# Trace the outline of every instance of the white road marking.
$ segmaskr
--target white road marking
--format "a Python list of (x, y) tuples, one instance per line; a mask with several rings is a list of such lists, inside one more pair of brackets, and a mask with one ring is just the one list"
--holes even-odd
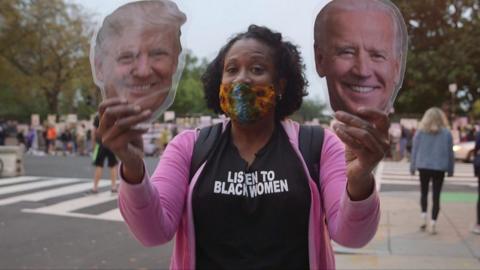
[(78, 181), (78, 179), (66, 178), (57, 178), (55, 179), (32, 183), (25, 183), (6, 187), (0, 188), (0, 195), (17, 192), (31, 190), (33, 189), (47, 187), (56, 185), (61, 184)]
[(44, 179), (46, 179), (46, 177), (33, 177), (23, 176), (21, 177), (4, 178), (0, 178), (0, 187), (6, 185), (11, 184), (24, 182), (29, 181), (36, 181)]
[[(42, 191), (11, 197), (0, 200), (0, 206), (15, 203), (22, 201), (31, 201), (35, 202), (64, 195), (73, 194), (75, 193), (88, 191), (92, 186), (92, 183), (86, 182), (58, 188)], [(110, 184), (107, 182), (108, 181), (100, 181), (99, 188)]]

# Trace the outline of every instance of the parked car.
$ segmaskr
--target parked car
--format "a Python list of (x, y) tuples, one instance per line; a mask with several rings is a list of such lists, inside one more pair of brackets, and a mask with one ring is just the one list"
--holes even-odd
[(456, 160), (461, 160), (465, 162), (473, 162), (474, 157), (474, 153), (475, 141), (470, 141), (466, 142), (462, 142), (454, 145), (453, 147), (454, 155)]

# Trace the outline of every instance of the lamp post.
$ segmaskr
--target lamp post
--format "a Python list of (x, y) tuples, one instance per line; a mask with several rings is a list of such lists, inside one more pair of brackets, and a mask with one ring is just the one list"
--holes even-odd
[(451, 83), (453, 84), (449, 84), (449, 91), (451, 94), (451, 111), (450, 122), (453, 129), (453, 124), (455, 112), (455, 94), (457, 90), (457, 84), (455, 83)]

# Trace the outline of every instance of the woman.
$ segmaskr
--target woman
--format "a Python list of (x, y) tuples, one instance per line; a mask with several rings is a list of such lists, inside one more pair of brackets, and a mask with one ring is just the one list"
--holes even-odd
[(427, 201), (430, 180), (433, 184), (433, 195), (432, 199), (433, 203), (431, 217), (431, 233), (436, 235), (436, 223), (440, 208), (440, 196), (445, 174), (446, 171), (449, 176), (453, 176), (454, 168), (454, 160), (452, 136), (448, 128), (448, 124), (445, 115), (439, 108), (433, 107), (426, 111), (419, 125), (419, 128), (414, 137), (410, 168), (411, 175), (414, 175), (416, 170), (419, 169), (420, 178), (421, 196), (420, 200), (421, 208), (422, 225), (420, 227), (422, 231), (426, 230), (427, 224)]
[[(207, 161), (189, 181), (189, 168), (197, 131), (185, 131), (175, 137), (168, 145), (152, 177), (148, 177), (141, 155), (135, 147), (141, 131), (129, 128), (149, 117), (150, 112), (115, 99), (104, 101), (100, 107), (102, 118), (99, 132), (104, 142), (123, 161), (120, 170), (123, 181), (120, 188), (119, 207), (129, 227), (139, 241), (148, 246), (166, 243), (176, 236), (176, 241), (171, 263), (171, 269), (222, 268), (331, 269), (335, 267), (330, 238), (345, 246), (358, 247), (365, 245), (374, 235), (379, 221), (379, 202), (371, 172), (383, 156), (387, 147), (388, 118), (381, 112), (368, 109), (360, 110), (359, 114), (368, 119), (373, 119), (371, 123), (360, 118), (343, 112), (335, 113), (339, 122), (335, 127), (337, 134), (347, 144), (347, 152), (339, 139), (331, 132), (326, 130), (320, 162), (321, 195), (308, 173), (298, 148), (298, 124), (285, 118), (300, 107), (307, 83), (304, 77), (302, 60), (296, 47), (268, 28), (251, 25), (246, 32), (238, 34), (225, 45), (207, 69), (202, 78), (208, 106), (215, 111), (227, 114), (232, 119), (224, 122), (222, 134)], [(260, 184), (269, 181), (273, 182), (274, 190), (268, 193), (257, 192)], [(231, 190), (232, 183), (244, 183), (239, 190)]]

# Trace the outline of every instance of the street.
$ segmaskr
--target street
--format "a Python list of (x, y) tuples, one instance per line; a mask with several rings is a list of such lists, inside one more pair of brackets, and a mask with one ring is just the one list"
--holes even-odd
[[(0, 261), (0, 269), (167, 269), (169, 264), (171, 244), (160, 247), (150, 248), (143, 247), (134, 239), (121, 219), (116, 202), (116, 195), (110, 194), (110, 181), (102, 179), (98, 195), (86, 195), (92, 184), (93, 168), (89, 157), (71, 157), (49, 156), (39, 157), (25, 156), (26, 177), (0, 179)], [(154, 167), (156, 161), (148, 158), (146, 166)], [(104, 178), (108, 180), (108, 170), (104, 169)]]
[[(0, 269), (87, 269), (163, 269), (168, 268), (172, 243), (161, 247), (146, 248), (137, 243), (123, 222), (117, 207), (116, 194), (110, 194), (110, 183), (106, 169), (100, 185), (100, 193), (93, 195), (86, 194), (92, 185), (93, 168), (89, 157), (25, 156), (26, 176), (0, 179), (0, 233), (1, 237), (0, 256)], [(375, 268), (375, 265), (367, 264), (372, 258), (368, 259), (356, 267), (352, 267), (359, 258), (351, 255), (366, 254), (378, 261), (379, 255), (389, 259), (394, 258), (396, 248), (387, 237), (395, 229), (394, 225), (410, 223), (417, 218), (418, 184), (418, 176), (409, 176), (407, 162), (381, 162), (376, 177), (381, 184), (380, 189), (382, 201), (382, 210), (389, 211), (387, 216), (383, 215), (379, 232), (374, 240), (365, 249), (353, 250), (336, 246), (339, 269)], [(466, 215), (473, 221), (477, 181), (473, 176), (471, 164), (457, 163), (454, 177), (446, 179), (441, 201), (459, 202), (459, 204), (449, 204), (445, 209), (453, 209), (454, 213)], [(453, 248), (463, 248), (464, 252), (454, 258), (469, 257), (468, 261), (458, 260), (458, 263), (469, 263), (467, 269), (480, 268), (477, 259), (479, 255), (478, 251), (471, 251), (480, 247), (479, 237), (474, 236), (470, 243), (464, 241)], [(410, 255), (408, 246), (412, 245), (411, 251), (431, 240), (424, 238), (427, 242), (417, 239), (402, 243), (401, 254)], [(408, 220), (403, 222), (392, 208), (400, 208), (404, 205), (409, 205), (414, 211), (403, 217)], [(153, 158), (147, 158), (148, 171), (152, 173), (157, 161)], [(469, 238), (466, 228), (462, 231), (460, 239)], [(473, 212), (469, 213), (462, 212), (465, 206)], [(449, 219), (441, 217), (440, 230), (444, 221)], [(404, 268), (393, 264), (392, 269)], [(380, 264), (378, 270), (389, 266)], [(449, 246), (437, 248), (449, 250)], [(442, 256), (447, 256), (448, 252), (444, 252)]]

